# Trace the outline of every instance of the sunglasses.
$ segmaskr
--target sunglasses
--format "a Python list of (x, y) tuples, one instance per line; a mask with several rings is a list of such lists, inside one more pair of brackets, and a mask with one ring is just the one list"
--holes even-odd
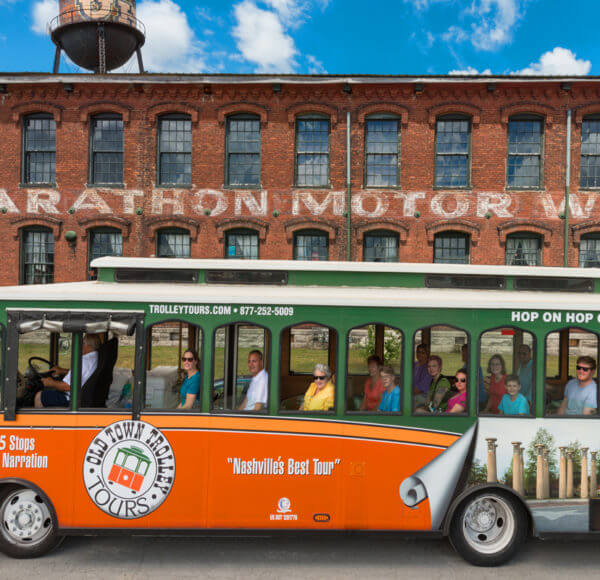
[(313, 378), (315, 381), (320, 380), (326, 380), (326, 378), (328, 377), (324, 376), (313, 375)]
[(184, 362), (193, 362), (195, 359), (192, 357), (187, 357), (183, 356), (181, 360)]
[(591, 368), (590, 367), (586, 367), (578, 365), (576, 366), (576, 370), (581, 371), (585, 371), (587, 372), (591, 370)]
[(467, 379), (463, 377), (464, 378), (461, 378), (455, 377), (456, 382), (466, 383)]

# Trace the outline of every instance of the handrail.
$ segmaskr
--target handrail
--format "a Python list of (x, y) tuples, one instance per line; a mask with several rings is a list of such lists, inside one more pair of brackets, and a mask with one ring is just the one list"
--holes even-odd
[(145, 36), (146, 32), (144, 24), (134, 16), (127, 14), (121, 14), (111, 8), (93, 9), (88, 6), (89, 13), (84, 13), (81, 8), (71, 8), (62, 12), (56, 16), (48, 23), (47, 28), (49, 34), (60, 27), (71, 24), (87, 22), (103, 22), (116, 23), (130, 26), (138, 30)]

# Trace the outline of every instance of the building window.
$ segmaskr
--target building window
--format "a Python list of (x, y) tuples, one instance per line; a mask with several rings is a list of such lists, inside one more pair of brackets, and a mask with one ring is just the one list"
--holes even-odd
[(364, 261), (369, 262), (398, 262), (398, 236), (395, 232), (380, 231), (368, 233), (364, 235)]
[(166, 229), (157, 231), (157, 257), (176, 258), (190, 258), (190, 235), (187, 230), (176, 228)]
[(56, 124), (52, 115), (40, 114), (25, 117), (23, 121), (23, 140), (24, 156), (22, 181), (27, 184), (54, 184), (56, 180), (55, 175), (56, 140)]
[(373, 187), (396, 187), (399, 182), (399, 165), (398, 161), (400, 130), (400, 124), (398, 119), (384, 118), (371, 118), (366, 121), (366, 185)]
[(470, 243), (469, 236), (465, 234), (457, 232), (444, 232), (435, 236), (434, 241), (434, 263), (451, 263), (464, 264), (469, 263), (469, 247)]
[(542, 182), (541, 175), (542, 160), (541, 156), (542, 148), (543, 122), (540, 118), (524, 117), (510, 119), (508, 126), (508, 152), (507, 175), (507, 187), (512, 188), (539, 188)]
[(226, 237), (225, 257), (229, 259), (258, 259), (258, 246), (259, 244), (258, 235), (254, 230), (240, 229), (227, 232)]
[(94, 259), (106, 256), (122, 256), (123, 251), (122, 234), (120, 230), (112, 228), (97, 228), (89, 231), (88, 258), (88, 270), (92, 279), (95, 279), (97, 274), (95, 268), (91, 272), (90, 265)]
[(294, 234), (294, 260), (301, 260), (324, 261), (329, 259), (328, 252), (328, 235), (324, 232), (316, 230), (304, 230)]
[(191, 175), (192, 157), (192, 126), (190, 117), (186, 115), (173, 115), (160, 116), (158, 127), (158, 185), (191, 185), (192, 181)]
[(600, 267), (600, 234), (596, 233), (597, 234), (588, 234), (581, 237), (579, 249), (579, 267)]
[(52, 283), (54, 279), (53, 275), (54, 269), (54, 240), (52, 231), (46, 228), (38, 227), (24, 229), (22, 233), (22, 283), (27, 284), (45, 284)]
[(435, 186), (449, 188), (468, 188), (470, 184), (470, 119), (454, 115), (450, 115), (438, 118), (436, 126), (435, 165)]
[(236, 115), (227, 118), (226, 147), (226, 183), (230, 186), (260, 186), (260, 180), (261, 127), (259, 117), (252, 115)]
[(600, 117), (583, 118), (581, 133), (582, 135), (581, 152), (580, 179), (580, 186), (583, 188), (595, 188), (600, 187)]
[(540, 266), (542, 262), (541, 257), (541, 240), (539, 236), (519, 233), (507, 236), (506, 243), (505, 261), (506, 265), (521, 266)]
[(329, 119), (312, 117), (313, 118), (297, 118), (296, 123), (296, 165), (295, 169), (297, 186), (311, 186), (318, 187), (329, 186), (329, 138), (330, 126)]
[(123, 152), (124, 148), (123, 133), (123, 122), (120, 115), (105, 114), (92, 117), (91, 122), (91, 157), (90, 184), (123, 184)]

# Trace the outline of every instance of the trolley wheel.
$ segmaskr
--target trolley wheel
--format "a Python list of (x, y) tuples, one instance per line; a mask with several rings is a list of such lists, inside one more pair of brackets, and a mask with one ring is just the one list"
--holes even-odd
[(456, 551), (467, 561), (478, 566), (499, 566), (510, 560), (525, 541), (527, 536), (528, 522), (524, 508), (517, 499), (502, 491), (486, 489), (476, 492), (464, 499), (454, 512), (449, 531), (450, 540)]
[(43, 555), (57, 546), (63, 539), (57, 532), (57, 527), (49, 505), (35, 490), (24, 486), (11, 485), (0, 489), (0, 551), (14, 558), (31, 558)]

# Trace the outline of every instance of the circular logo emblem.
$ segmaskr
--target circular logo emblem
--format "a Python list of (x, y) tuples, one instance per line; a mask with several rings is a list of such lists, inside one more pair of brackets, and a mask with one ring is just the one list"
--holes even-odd
[(86, 452), (83, 467), (84, 484), (90, 497), (97, 507), (111, 516), (123, 519), (135, 519), (147, 515), (159, 507), (167, 497), (173, 484), (175, 473), (175, 461), (173, 451), (167, 439), (156, 427), (141, 421), (124, 420), (107, 426), (92, 440)]
[(278, 504), (278, 512), (282, 513), (286, 513), (291, 511), (290, 506), (291, 508), (291, 503), (289, 499), (287, 497), (283, 497), (279, 499)]

